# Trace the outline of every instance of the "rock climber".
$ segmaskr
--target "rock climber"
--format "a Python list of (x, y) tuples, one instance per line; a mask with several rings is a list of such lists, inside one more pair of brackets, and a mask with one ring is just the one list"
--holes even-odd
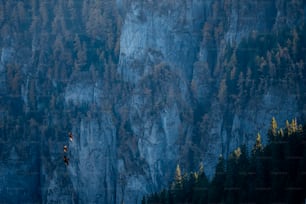
[(71, 132), (69, 132), (69, 138), (72, 143), (73, 140), (73, 136)]
[(68, 149), (67, 145), (64, 145), (63, 150), (65, 153), (69, 150)]
[(66, 154), (64, 157), (64, 162), (66, 165), (67, 167), (69, 164), (69, 158), (67, 158)]

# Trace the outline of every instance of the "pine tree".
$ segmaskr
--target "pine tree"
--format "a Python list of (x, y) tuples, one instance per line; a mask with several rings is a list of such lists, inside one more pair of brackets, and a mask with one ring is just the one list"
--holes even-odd
[(198, 175), (200, 175), (204, 174), (204, 167), (203, 162), (200, 162), (199, 166)]
[(224, 183), (225, 192), (224, 193), (224, 202), (227, 203), (233, 204), (238, 202), (237, 189), (238, 191), (237, 182), (238, 171), (237, 164), (237, 157), (236, 157), (234, 152), (233, 152), (228, 159), (226, 163), (226, 175)]
[(285, 151), (285, 147), (286, 143), (284, 143), (284, 138), (279, 137), (275, 137), (275, 142), (271, 144), (271, 154), (272, 158), (271, 163), (271, 168), (269, 168), (271, 179), (271, 186), (273, 190), (271, 191), (270, 196), (272, 202), (283, 202), (285, 191), (285, 176), (286, 172), (285, 167), (287, 165), (282, 165), (286, 162)]
[(270, 128), (268, 132), (268, 137), (270, 142), (275, 140), (276, 137), (278, 132), (277, 129), (278, 128), (277, 123), (275, 117), (272, 117)]
[(179, 202), (180, 202), (182, 198), (183, 200), (183, 178), (181, 174), (181, 170), (179, 164), (177, 164), (176, 170), (175, 172), (174, 181), (171, 188), (173, 196), (174, 203)]
[(291, 125), (292, 133), (295, 133), (298, 129), (297, 122), (296, 118), (294, 119), (292, 119)]
[(221, 203), (223, 200), (224, 202), (224, 182), (226, 177), (225, 172), (225, 168), (224, 159), (222, 155), (220, 155), (218, 165), (217, 163), (215, 174), (209, 186), (209, 192), (208, 201), (210, 202), (217, 203)]
[(241, 153), (237, 164), (237, 168), (238, 174), (236, 178), (237, 187), (240, 189), (238, 194), (239, 196), (239, 203), (245, 203), (249, 202), (249, 181), (248, 183), (249, 177), (249, 168), (250, 164), (249, 163), (249, 159), (246, 145), (242, 145), (240, 149)]
[(288, 131), (284, 131), (280, 128), (274, 137), (272, 129), (277, 130), (277, 126), (276, 121), (272, 122), (269, 132), (274, 139), (273, 142), (264, 147), (261, 142), (261, 134), (257, 134), (256, 141), (253, 147), (251, 159), (248, 157), (246, 145), (244, 145), (234, 150), (230, 157), (226, 162), (226, 172), (223, 158), (221, 154), (216, 168), (215, 175), (210, 183), (205, 174), (203, 164), (200, 162), (199, 169), (196, 173), (191, 172), (188, 177), (185, 173), (183, 177), (179, 165), (177, 165), (172, 188), (168, 191), (162, 191), (158, 194), (155, 193), (149, 196), (143, 198), (142, 203), (162, 203), (166, 204), (179, 203), (251, 203), (270, 203), (274, 202), (289, 203), (303, 203), (306, 196), (305, 171), (306, 173), (306, 150), (304, 144), (306, 140), (306, 127), (297, 124), (296, 119), (295, 118), (290, 125), (288, 121), (286, 129), (291, 131), (291, 137), (288, 137)]
[(198, 178), (195, 184), (193, 192), (192, 203), (207, 203), (208, 201), (208, 187), (209, 183), (208, 179), (205, 174), (204, 169), (203, 163), (201, 162), (199, 166), (198, 174)]
[(179, 165), (178, 163), (176, 169), (175, 174), (174, 183), (173, 187), (176, 188), (177, 188), (181, 189), (182, 187), (183, 179), (181, 174), (181, 170)]
[(262, 148), (261, 137), (260, 133), (258, 133), (256, 139), (256, 143), (255, 143), (253, 148), (252, 151), (253, 154), (256, 154), (257, 151), (262, 151), (263, 147)]
[[(233, 151), (233, 152), (231, 156), (227, 161), (226, 169), (225, 190), (226, 188), (225, 195), (225, 203), (238, 203), (240, 198), (241, 199), (244, 203), (247, 197), (247, 190), (246, 185), (247, 187), (245, 180), (247, 175), (246, 173), (248, 164), (247, 160), (248, 160), (246, 152), (246, 148), (247, 147), (243, 146), (241, 148), (239, 147)], [(245, 190), (243, 191), (245, 192), (240, 192), (241, 189)]]
[(278, 132), (278, 134), (280, 137), (284, 137), (284, 132), (282, 128), (280, 128)]
[(277, 126), (278, 128), (276, 120), (273, 116), (272, 118), (271, 125), (271, 129), (273, 136), (276, 136), (277, 134)]
[(239, 147), (235, 150), (234, 151), (234, 155), (236, 159), (239, 159), (242, 153), (240, 147)]
[(258, 132), (256, 139), (256, 141), (253, 147), (249, 165), (248, 169), (250, 173), (248, 181), (249, 184), (248, 189), (249, 194), (249, 198), (248, 202), (253, 203), (255, 203), (256, 199), (255, 193), (256, 195), (258, 192), (256, 188), (261, 187), (263, 186), (262, 182), (263, 178), (262, 171), (262, 166), (260, 156), (264, 153), (263, 151), (263, 147), (260, 152), (259, 150), (260, 150), (261, 141), (261, 137), (259, 133)]
[(286, 122), (286, 127), (285, 131), (286, 129), (286, 134), (289, 136), (293, 135), (292, 134), (292, 129), (291, 125), (287, 119)]

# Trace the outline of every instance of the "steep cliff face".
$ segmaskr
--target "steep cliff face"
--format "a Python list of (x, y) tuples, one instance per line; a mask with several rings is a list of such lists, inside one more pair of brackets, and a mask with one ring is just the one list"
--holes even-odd
[(173, 71), (182, 76), (182, 78), (190, 79), (192, 72), (192, 64), (196, 58), (197, 51), (199, 47), (200, 34), (205, 16), (205, 12), (204, 2), (198, 1), (184, 1), (180, 2), (162, 1), (157, 5), (154, 5), (154, 2), (132, 1), (130, 7), (127, 12), (122, 28), (120, 40), (120, 58), (118, 70), (124, 79), (135, 84), (142, 78), (152, 72), (152, 68), (157, 64), (162, 62), (170, 64)]
[[(0, 104), (0, 126), (1, 130), (0, 145), (0, 202), (13, 203), (19, 202), (70, 203), (139, 203), (143, 194), (158, 191), (172, 180), (176, 164), (180, 163), (183, 171), (195, 170), (200, 162), (204, 163), (206, 173), (211, 176), (220, 153), (226, 156), (241, 143), (252, 147), (257, 132), (266, 132), (273, 115), (281, 123), (294, 117), (304, 121), (305, 108), (303, 102), (305, 98), (305, 33), (306, 5), (302, 0), (288, 1), (284, 0), (260, 1), (221, 0), (217, 1), (198, 0), (182, 1), (162, 0), (157, 3), (151, 0), (55, 1), (8, 1), (0, 1)], [(63, 164), (63, 147), (67, 143), (69, 147), (68, 155), (70, 163), (67, 167)], [(67, 136), (68, 132), (74, 133), (74, 139), (71, 143)]]
[[(157, 6), (152, 2), (134, 1), (127, 11), (122, 28), (120, 40), (120, 50), (118, 72), (124, 81), (133, 84), (133, 88), (127, 99), (126, 109), (130, 112), (128, 118), (131, 134), (135, 144), (131, 146), (132, 158), (128, 158), (126, 150), (122, 153), (124, 168), (118, 173), (123, 175), (136, 174), (126, 178), (126, 186), (123, 191), (125, 195), (132, 193), (138, 196), (138, 203), (142, 194), (160, 189), (160, 185), (167, 185), (172, 176), (172, 172), (179, 158), (180, 152), (180, 143), (188, 137), (192, 136), (192, 124), (188, 117), (192, 117), (191, 100), (189, 89), (189, 85), (192, 75), (192, 65), (195, 60), (199, 48), (200, 34), (205, 17), (204, 8), (204, 2), (196, 1), (177, 2), (161, 1)], [(135, 168), (128, 168), (136, 160), (142, 160)], [(144, 183), (143, 179), (151, 185), (142, 187), (134, 183)], [(132, 197), (125, 202), (133, 203), (136, 198)], [(129, 199), (129, 195), (125, 197), (124, 199)], [(142, 169), (141, 173), (136, 169)]]
[[(177, 2), (172, 4), (167, 1), (161, 2), (158, 6), (150, 5), (150, 2), (142, 3), (134, 1), (128, 10), (123, 25), (120, 40), (121, 45), (118, 71), (123, 80), (130, 82), (134, 87), (128, 98), (131, 130), (138, 142), (139, 157), (145, 161), (151, 171), (144, 172), (147, 178), (156, 184), (155, 176), (157, 172), (167, 178), (167, 173), (161, 171), (160, 162), (169, 160), (167, 168), (174, 169), (175, 163), (183, 163), (186, 169), (194, 169), (199, 161), (203, 161), (207, 175), (212, 175), (219, 154), (228, 155), (234, 148), (245, 143), (249, 148), (253, 145), (255, 132), (267, 132), (271, 118), (275, 116), (280, 122), (284, 123), (286, 119), (301, 116), (301, 108), (298, 104), (296, 96), (302, 94), (294, 90), (284, 93), (280, 84), (266, 85), (264, 89), (257, 86), (253, 86), (253, 96), (242, 96), (245, 100), (241, 102), (234, 95), (231, 85), (227, 80), (229, 74), (232, 81), (239, 76), (239, 62), (233, 62), (233, 57), (227, 61), (229, 51), (238, 49), (242, 41), (252, 35), (263, 35), (275, 32), (294, 25), (302, 25), (303, 14), (299, 12), (299, 17), (289, 14), (288, 9), (297, 10), (298, 6), (303, 6), (301, 2), (268, 1), (227, 1), (217, 2), (201, 1)], [(147, 89), (145, 81), (155, 73), (159, 63), (170, 71), (162, 75), (175, 73), (179, 83), (174, 94), (176, 98), (172, 101), (166, 99), (174, 93), (165, 87), (172, 86), (166, 83), (162, 90)], [(162, 115), (173, 113), (173, 103), (177, 108), (177, 102), (181, 103), (175, 116), (177, 121), (174, 126), (155, 126), (155, 119), (143, 114), (150, 106), (145, 102), (147, 98), (154, 101), (159, 101), (154, 95), (157, 91), (160, 96), (167, 96), (159, 110), (154, 111), (154, 115), (158, 115), (158, 122), (163, 121)], [(176, 142), (174, 148), (163, 148), (167, 141), (160, 143), (161, 139), (168, 140), (166, 133), (172, 131), (174, 135), (171, 140)], [(136, 172), (134, 177), (130, 177), (130, 183), (140, 181), (137, 176), (140, 172)], [(158, 85), (164, 78), (160, 77), (153, 80), (153, 84)], [(127, 189), (131, 188), (135, 191), (139, 191), (139, 186), (127, 185)], [(241, 79), (253, 82), (260, 79), (254, 77)], [(146, 133), (148, 123), (152, 128), (150, 133)], [(252, 47), (241, 51), (247, 53), (251, 52)], [(172, 84), (173, 80), (164, 79)], [(172, 154), (174, 149), (179, 154)], [(247, 74), (248, 66), (243, 73)], [(284, 80), (275, 76), (276, 80)], [(125, 173), (131, 169), (124, 169)], [(143, 137), (150, 141), (145, 142)], [(283, 106), (288, 107), (284, 111)]]
[[(213, 2), (205, 1), (174, 2), (162, 1), (159, 6), (150, 5), (150, 1), (143, 3), (133, 1), (130, 8), (126, 11), (120, 39), (120, 53), (118, 71), (123, 80), (133, 84), (133, 90), (128, 97), (131, 133), (138, 144), (139, 158), (145, 161), (145, 168), (152, 170), (143, 172), (145, 176), (153, 185), (163, 183), (153, 179), (157, 176), (167, 181), (171, 178), (175, 163), (181, 163), (187, 171), (196, 168), (198, 162), (203, 161), (207, 175), (212, 175), (219, 154), (227, 155), (240, 144), (246, 144), (249, 148), (253, 145), (256, 132), (267, 132), (271, 118), (275, 116), (283, 124), (287, 118), (298, 117), (303, 120), (302, 115), (303, 110), (298, 101), (303, 94), (284, 81), (288, 80), (263, 70), (267, 76), (260, 79), (262, 73), (257, 73), (258, 67), (249, 65), (252, 57), (266, 57), (268, 51), (273, 53), (276, 46), (284, 46), (276, 43), (259, 52), (256, 47), (242, 47), (250, 42), (246, 38), (270, 35), (277, 41), (281, 39), (276, 33), (292, 29), (292, 25), (303, 26), (303, 7), (302, 2), (268, 1), (217, 1)], [(150, 81), (151, 75), (156, 73), (156, 68), (161, 66), (168, 68), (169, 72), (163, 73), (162, 76), (174, 73), (179, 82), (174, 92), (176, 96), (175, 101), (168, 100), (173, 93), (168, 83), (162, 83), (163, 89), (154, 90), (144, 85), (144, 81)], [(154, 125), (156, 119), (144, 114), (150, 106), (146, 102), (148, 97), (155, 101), (161, 100), (161, 108), (153, 113), (159, 124), (163, 121), (163, 114), (173, 118), (173, 103), (177, 108), (177, 101), (181, 104), (178, 109), (175, 118), (172, 126)], [(141, 182), (144, 177), (130, 176), (127, 183)], [(139, 186), (126, 185), (127, 191), (140, 191)], [(161, 81), (175, 81), (159, 77), (153, 81), (154, 87)], [(171, 143), (175, 144), (174, 148), (164, 148), (164, 146)], [(253, 56), (246, 59), (240, 53), (246, 53)], [(128, 162), (136, 160), (134, 155), (130, 161), (125, 161), (125, 166), (129, 166)], [(161, 168), (162, 161), (167, 161), (166, 168)], [(176, 136), (168, 137), (166, 133), (170, 131)], [(289, 11), (295, 10), (298, 14), (292, 16)], [(151, 132), (147, 133), (148, 124), (151, 124)], [(134, 170), (122, 168), (125, 173)], [(291, 71), (279, 68), (282, 73)], [(274, 79), (277, 83), (271, 83), (269, 77)], [(298, 74), (296, 69), (292, 74)], [(178, 153), (173, 155), (173, 150)], [(281, 91), (285, 88), (287, 92)]]

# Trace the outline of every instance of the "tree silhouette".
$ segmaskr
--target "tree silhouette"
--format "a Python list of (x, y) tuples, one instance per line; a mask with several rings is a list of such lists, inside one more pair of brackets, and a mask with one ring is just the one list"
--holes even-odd
[(286, 123), (285, 132), (281, 128), (277, 131), (277, 124), (275, 118), (272, 118), (271, 127), (268, 133), (272, 138), (264, 148), (261, 142), (261, 136), (258, 132), (249, 158), (248, 154), (247, 147), (243, 145), (234, 150), (225, 161), (221, 154), (213, 177), (210, 182), (205, 175), (203, 164), (200, 164), (198, 171), (187, 175), (186, 173), (182, 177), (180, 168), (177, 164), (173, 185), (170, 191), (164, 190), (157, 194), (153, 194), (143, 199), (143, 203), (227, 203), (303, 203), (306, 197), (306, 150), (305, 146), (306, 142), (306, 128), (297, 124), (296, 119), (292, 120), (291, 124)]

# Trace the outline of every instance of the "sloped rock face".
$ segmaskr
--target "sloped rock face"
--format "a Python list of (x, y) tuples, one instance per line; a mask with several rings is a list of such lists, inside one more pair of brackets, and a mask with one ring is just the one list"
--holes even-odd
[[(9, 203), (27, 202), (32, 203), (140, 203), (142, 196), (167, 186), (172, 179), (176, 164), (180, 163), (183, 171), (195, 171), (200, 161), (204, 163), (206, 173), (212, 177), (219, 154), (227, 155), (241, 144), (251, 147), (258, 131), (264, 136), (269, 127), (270, 120), (274, 115), (280, 124), (294, 117), (304, 122), (305, 108), (303, 102), (305, 98), (305, 58), (303, 54), (306, 41), (302, 35), (304, 31), (306, 4), (301, 0), (290, 1), (282, 0), (265, 1), (213, 0), (198, 0), (182, 1), (162, 0), (157, 3), (151, 0), (133, 0), (73, 1), (69, 0), (60, 2), (38, 1), (21, 2), (9, 1), (0, 3), (0, 135), (0, 202)], [(63, 147), (68, 143), (69, 166), (63, 164)], [(73, 143), (68, 140), (68, 131), (74, 134)]]

